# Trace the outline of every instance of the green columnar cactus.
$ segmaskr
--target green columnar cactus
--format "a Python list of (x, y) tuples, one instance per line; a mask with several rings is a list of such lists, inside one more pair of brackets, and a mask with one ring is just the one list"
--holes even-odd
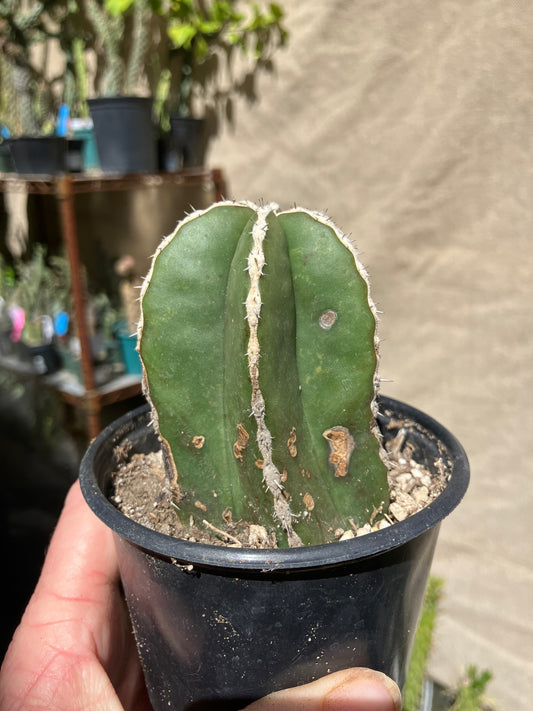
[(44, 18), (48, 14), (48, 20), (53, 17), (58, 4), (52, 1), (46, 3), (40, 2), (21, 3), (16, 0), (2, 0), (0, 4), (0, 25), (2, 32), (0, 43), (0, 53), (3, 57), (1, 92), (7, 92), (7, 97), (3, 96), (1, 103), (2, 114), (0, 120), (7, 125), (12, 133), (38, 134), (51, 114), (47, 111), (50, 98), (44, 95), (51, 93), (49, 83), (44, 76), (42, 62), (32, 57), (31, 49), (43, 43), (53, 35)]
[(365, 524), (388, 508), (387, 472), (375, 424), (377, 377), (376, 313), (369, 296), (367, 279), (351, 243), (325, 215), (300, 209), (279, 212), (276, 206), (223, 202), (185, 218), (157, 250), (141, 294), (142, 311), (138, 346), (144, 367), (144, 384), (166, 455), (167, 467), (179, 492), (176, 501), (179, 518), (186, 527), (191, 516), (222, 529), (227, 522), (248, 521), (275, 532), (280, 545), (318, 544), (332, 541), (343, 531)]
[(124, 93), (129, 94), (133, 93), (138, 89), (137, 85), (142, 73), (144, 60), (150, 43), (150, 27), (151, 11), (147, 0), (136, 0), (133, 4), (133, 17), (132, 44), (126, 71)]
[[(103, 7), (95, 0), (86, 0), (86, 5), (87, 14), (97, 35), (101, 39), (106, 61), (106, 67), (102, 83), (103, 87), (102, 92), (104, 96), (128, 95), (136, 92), (143, 72), (146, 53), (150, 43), (150, 30), (151, 10), (148, 0), (134, 0), (124, 3), (108, 0)], [(126, 57), (124, 49), (126, 22), (125, 15), (127, 11), (131, 12), (133, 25), (131, 34), (129, 38), (131, 45)]]
[(122, 61), (120, 55), (120, 50), (124, 29), (124, 21), (122, 16), (112, 17), (105, 12), (96, 0), (86, 0), (86, 6), (87, 14), (97, 34), (100, 38), (105, 52), (106, 60), (105, 72), (103, 78), (103, 95), (112, 96), (120, 94), (123, 71)]

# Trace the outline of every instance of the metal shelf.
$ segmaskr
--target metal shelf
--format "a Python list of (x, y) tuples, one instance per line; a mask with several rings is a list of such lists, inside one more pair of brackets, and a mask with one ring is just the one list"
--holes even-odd
[(65, 373), (47, 377), (48, 384), (55, 388), (66, 402), (86, 411), (88, 435), (91, 440), (101, 431), (101, 409), (105, 406), (142, 393), (140, 376), (122, 376), (100, 386), (95, 383), (94, 370), (91, 355), (89, 331), (86, 316), (87, 295), (81, 273), (81, 264), (74, 201), (74, 195), (110, 191), (124, 191), (147, 188), (174, 187), (178, 190), (187, 186), (203, 186), (213, 192), (213, 200), (217, 201), (224, 197), (225, 183), (221, 169), (199, 170), (187, 170), (171, 173), (122, 175), (82, 174), (65, 174), (58, 176), (0, 174), (0, 191), (23, 191), (27, 193), (51, 195), (58, 201), (62, 237), (71, 273), (72, 293), (75, 318), (80, 342), (83, 385), (74, 383)]

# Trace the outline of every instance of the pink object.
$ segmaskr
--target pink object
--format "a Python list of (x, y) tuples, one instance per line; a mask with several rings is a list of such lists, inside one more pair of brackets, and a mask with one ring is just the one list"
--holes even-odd
[(20, 307), (14, 306), (9, 311), (12, 323), (12, 329), (10, 337), (13, 342), (17, 342), (20, 340), (22, 332), (25, 322), (25, 314), (24, 310)]

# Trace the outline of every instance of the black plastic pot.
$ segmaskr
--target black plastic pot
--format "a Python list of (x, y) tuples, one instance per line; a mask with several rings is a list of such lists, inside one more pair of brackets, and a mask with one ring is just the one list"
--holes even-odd
[(308, 682), (333, 671), (354, 666), (367, 666), (387, 673), (402, 687), (441, 520), (455, 508), (466, 491), (469, 477), (468, 461), (460, 444), (446, 429), (420, 411), (392, 399), (380, 398), (380, 424), (386, 438), (395, 436), (402, 421), (417, 459), (431, 468), (439, 458), (451, 474), (446, 490), (424, 510), (391, 527), (348, 541), (297, 549), (263, 551), (212, 546), (178, 540), (150, 530), (126, 518), (106, 499), (117, 445), (129, 439), (135, 452), (155, 451), (159, 443), (148, 423), (150, 415), (146, 407), (133, 411), (104, 430), (90, 446), (82, 462), (80, 480), (84, 496), (95, 513), (114, 531), (122, 579), (152, 704), (155, 710), (242, 709), (247, 703), (274, 690)]
[(88, 101), (90, 111), (94, 126), (94, 130), (100, 165), (103, 172), (120, 174), (133, 173), (152, 173), (157, 171), (157, 154), (155, 130), (152, 119), (152, 99), (148, 97), (118, 96), (93, 99)]
[(68, 172), (79, 173), (83, 171), (83, 151), (84, 141), (80, 139), (67, 139), (67, 157), (66, 161)]
[(61, 368), (62, 364), (60, 355), (54, 343), (50, 343), (29, 347), (30, 355), (35, 369), (37, 373), (42, 375), (55, 373)]
[(12, 159), (7, 140), (0, 143), (0, 173), (9, 173), (13, 171), (13, 166)]
[(62, 137), (50, 135), (51, 136), (22, 136), (15, 138), (10, 138), (7, 142), (15, 171), (22, 174), (49, 175), (61, 174), (67, 170), (67, 140)]
[(166, 139), (166, 147), (165, 166), (167, 170), (172, 171), (181, 169), (198, 168), (204, 166), (205, 152), (205, 120), (191, 117), (170, 116), (170, 131)]

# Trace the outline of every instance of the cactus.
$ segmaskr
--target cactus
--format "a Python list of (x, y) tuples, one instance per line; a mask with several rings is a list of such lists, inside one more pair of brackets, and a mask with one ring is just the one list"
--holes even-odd
[(124, 21), (122, 16), (109, 17), (95, 0), (86, 0), (85, 6), (90, 20), (97, 35), (101, 40), (106, 59), (106, 65), (103, 80), (103, 94), (111, 96), (119, 94), (121, 85), (123, 70), (120, 54), (120, 47), (124, 29)]
[[(97, 35), (100, 39), (105, 56), (106, 65), (102, 83), (102, 94), (106, 96), (127, 95), (136, 91), (143, 72), (145, 58), (150, 42), (150, 26), (151, 10), (147, 0), (133, 0), (125, 4), (108, 0), (103, 8), (96, 0), (84, 0), (87, 14)], [(132, 32), (130, 37), (131, 45), (128, 55), (124, 58), (125, 27), (126, 29), (125, 13), (131, 9), (133, 24)]]
[[(71, 116), (83, 118), (89, 117), (89, 110), (87, 102), (88, 94), (88, 75), (85, 56), (85, 40), (80, 36), (72, 36), (63, 28), (64, 32), (61, 39), (61, 44), (65, 57), (66, 63), (64, 75), (62, 101), (69, 107)], [(75, 29), (74, 22), (72, 28)]]
[(0, 26), (2, 30), (0, 45), (0, 52), (2, 56), (1, 79), (1, 109), (0, 122), (5, 123), (13, 134), (37, 135), (53, 120), (55, 112), (53, 101), (51, 84), (45, 76), (45, 62), (37, 57), (42, 53), (37, 53), (36, 58), (32, 56), (32, 48), (43, 44), (54, 35), (44, 18), (54, 19), (58, 3), (53, 1), (21, 3), (16, 0), (1, 0), (0, 5)]
[(318, 544), (332, 541), (345, 531), (372, 521), (388, 509), (387, 471), (375, 423), (377, 382), (376, 312), (369, 296), (367, 278), (351, 242), (326, 216), (298, 208), (281, 213), (274, 204), (258, 207), (250, 203), (221, 202), (185, 218), (158, 248), (141, 292), (142, 311), (138, 345), (144, 369), (144, 387), (163, 446), (168, 476), (173, 479), (176, 509), (182, 525), (203, 518), (218, 529), (241, 520), (262, 526), (282, 545)]

